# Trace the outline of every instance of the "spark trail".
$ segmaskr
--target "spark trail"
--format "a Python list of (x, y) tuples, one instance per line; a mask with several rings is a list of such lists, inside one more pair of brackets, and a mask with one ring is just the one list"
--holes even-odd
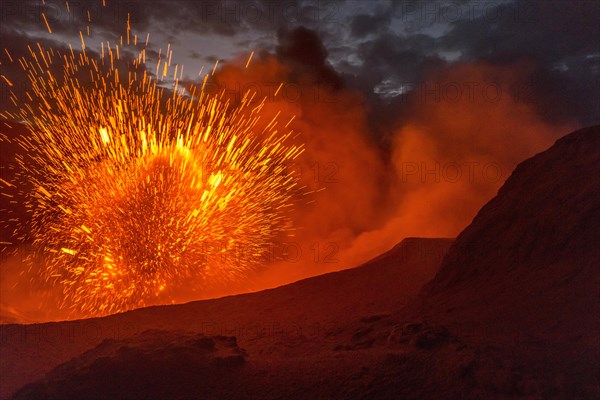
[[(248, 92), (236, 105), (225, 99), (224, 93), (210, 94), (204, 90), (208, 75), (201, 85), (184, 90), (179, 85), (183, 70), (171, 65), (171, 51), (149, 64), (146, 45), (138, 45), (137, 38), (131, 39), (128, 25), (126, 44), (103, 43), (100, 54), (89, 54), (81, 34), (81, 52), (29, 47), (29, 54), (18, 60), (32, 87), (21, 99), (12, 92), (11, 99), (20, 111), (0, 114), (4, 119), (23, 122), (30, 132), (14, 139), (27, 152), (17, 160), (21, 174), (14, 184), (33, 188), (23, 194), (30, 217), (28, 231), (36, 252), (42, 256), (39, 276), (62, 287), (63, 297), (62, 307), (70, 308), (79, 315), (104, 315), (169, 300), (176, 289), (191, 284), (201, 288), (244, 279), (253, 270), (262, 250), (271, 240), (293, 229), (287, 217), (298, 189), (296, 180), (286, 172), (286, 165), (303, 152), (303, 145), (293, 143), (294, 132), (284, 130), (286, 121), (261, 121), (261, 110), (265, 102)], [(240, 248), (244, 249), (244, 257), (230, 257)], [(173, 85), (165, 91), (165, 77)], [(62, 74), (52, 75), (59, 65)]]

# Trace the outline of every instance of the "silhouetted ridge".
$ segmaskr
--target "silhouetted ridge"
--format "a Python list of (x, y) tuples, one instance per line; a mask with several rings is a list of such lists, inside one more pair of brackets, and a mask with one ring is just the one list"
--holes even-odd
[(446, 288), (466, 283), (476, 277), (496, 280), (504, 273), (521, 269), (543, 269), (551, 265), (563, 264), (574, 273), (589, 268), (597, 269), (600, 258), (598, 242), (600, 230), (600, 125), (576, 131), (560, 139), (549, 149), (521, 163), (491, 201), (482, 208), (473, 221), (459, 236), (447, 254), (434, 281), (428, 287), (434, 293)]

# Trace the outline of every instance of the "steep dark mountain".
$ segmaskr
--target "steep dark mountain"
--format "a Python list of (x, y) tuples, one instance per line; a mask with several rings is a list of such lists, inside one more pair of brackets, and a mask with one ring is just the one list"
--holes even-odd
[(522, 333), (555, 336), (556, 340), (576, 337), (580, 340), (597, 340), (600, 328), (600, 126), (578, 130), (560, 139), (549, 149), (521, 163), (499, 191), (498, 195), (482, 208), (473, 221), (459, 236), (447, 254), (435, 278), (422, 293), (428, 305), (438, 311), (452, 309), (443, 320), (456, 322), (479, 315), (491, 324), (518, 325)]
[(526, 270), (538, 272), (557, 264), (568, 266), (576, 272), (597, 268), (600, 252), (599, 240), (600, 236), (600, 126), (577, 131), (559, 140), (549, 149), (521, 163), (500, 190), (497, 196), (481, 209), (473, 221), (459, 236), (446, 257), (430, 288), (435, 292), (482, 277), (494, 281), (496, 276), (519, 270)]

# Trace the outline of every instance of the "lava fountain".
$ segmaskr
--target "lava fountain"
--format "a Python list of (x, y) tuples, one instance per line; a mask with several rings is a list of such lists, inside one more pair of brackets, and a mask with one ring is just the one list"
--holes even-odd
[[(46, 49), (39, 45), (18, 61), (31, 84), (31, 90), (21, 98), (10, 94), (19, 111), (2, 113), (3, 118), (24, 123), (29, 133), (15, 139), (26, 153), (16, 161), (21, 172), (17, 181), (6, 184), (32, 188), (22, 192), (30, 218), (20, 239), (30, 241), (36, 250), (31, 257), (41, 261), (30, 263), (39, 277), (62, 287), (62, 308), (69, 308), (79, 316), (102, 315), (169, 301), (180, 287), (195, 285), (198, 290), (244, 279), (255, 267), (262, 251), (275, 238), (293, 231), (288, 215), (299, 189), (297, 181), (285, 169), (303, 150), (285, 124), (276, 118), (262, 122), (260, 115), (265, 101), (248, 92), (235, 104), (225, 99), (224, 93), (210, 94), (204, 89), (209, 75), (205, 75), (203, 84), (183, 89), (179, 84), (183, 74), (182, 68), (171, 65), (171, 49), (161, 59), (161, 52), (152, 64), (146, 60), (148, 39), (140, 46), (127, 28), (126, 45), (105, 43), (96, 56), (87, 53), (82, 34), (80, 52)], [(126, 61), (124, 48), (135, 53)], [(232, 256), (242, 249), (244, 257)], [(62, 72), (53, 74), (59, 65)]]

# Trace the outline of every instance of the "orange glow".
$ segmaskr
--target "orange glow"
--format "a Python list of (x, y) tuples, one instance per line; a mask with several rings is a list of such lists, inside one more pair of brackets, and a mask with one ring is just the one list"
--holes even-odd
[[(147, 68), (145, 47), (131, 63), (121, 59), (118, 47), (105, 42), (101, 58), (95, 59), (85, 54), (85, 44), (80, 34), (83, 54), (52, 52), (56, 56), (49, 60), (42, 47), (19, 60), (29, 78), (33, 91), (28, 99), (20, 99), (20, 111), (2, 117), (25, 122), (30, 134), (16, 139), (28, 153), (17, 161), (22, 171), (20, 179), (36, 189), (24, 194), (32, 222), (29, 228), (36, 252), (43, 259), (39, 276), (62, 288), (62, 308), (71, 309), (79, 316), (103, 315), (161, 302), (171, 302), (178, 288), (194, 285), (199, 291), (220, 284), (242, 280), (254, 269), (263, 247), (274, 238), (291, 232), (292, 226), (286, 215), (297, 189), (297, 183), (284, 166), (303, 152), (303, 146), (289, 144), (291, 133), (276, 118), (264, 127), (259, 123), (264, 102), (248, 93), (234, 106), (220, 94), (207, 94), (203, 89), (187, 91), (178, 88), (177, 65), (175, 69), (172, 95), (162, 88), (170, 66), (171, 52), (167, 51), (168, 61), (156, 59), (156, 70), (162, 65), (159, 79), (151, 76)], [(48, 65), (63, 65), (63, 77), (53, 77)], [(39, 266), (39, 258), (30, 255), (31, 267)], [(230, 256), (241, 248), (246, 252), (241, 258)]]

